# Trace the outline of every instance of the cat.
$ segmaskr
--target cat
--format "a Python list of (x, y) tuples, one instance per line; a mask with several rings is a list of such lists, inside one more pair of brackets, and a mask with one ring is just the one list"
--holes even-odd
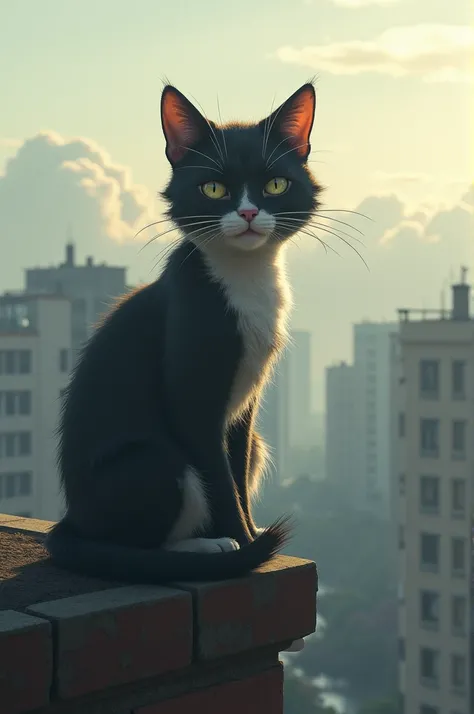
[(232, 123), (220, 126), (209, 120), (176, 88), (167, 84), (161, 96), (161, 119), (172, 176), (162, 195), (167, 204), (167, 218), (181, 234), (157, 280), (124, 296), (111, 309), (83, 349), (66, 390), (58, 430), (58, 465), (66, 506), (65, 515), (48, 534), (45, 544), (53, 563), (76, 572), (127, 582), (159, 583), (188, 580), (219, 580), (242, 576), (274, 557), (292, 532), (286, 516), (264, 529), (256, 528), (250, 506), (266, 464), (266, 446), (254, 427), (262, 390), (285, 343), (291, 296), (285, 272), (284, 253), (290, 238), (311, 219), (319, 204), (320, 187), (307, 167), (316, 100), (314, 86), (309, 81), (264, 120), (254, 124)]

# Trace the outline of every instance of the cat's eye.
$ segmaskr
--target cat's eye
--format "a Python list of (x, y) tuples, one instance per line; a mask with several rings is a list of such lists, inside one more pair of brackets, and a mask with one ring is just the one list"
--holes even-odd
[(290, 181), (283, 177), (275, 177), (266, 183), (264, 190), (264, 194), (270, 196), (277, 196), (281, 195), (287, 191), (290, 185)]
[(228, 192), (226, 186), (219, 182), (210, 181), (200, 185), (200, 189), (204, 196), (213, 199), (220, 199), (224, 198), (228, 196)]

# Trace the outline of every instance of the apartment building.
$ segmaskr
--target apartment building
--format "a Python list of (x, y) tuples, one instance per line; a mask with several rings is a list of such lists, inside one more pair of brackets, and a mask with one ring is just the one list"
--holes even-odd
[(343, 488), (341, 495), (346, 495), (350, 503), (358, 509), (372, 512), (387, 519), (391, 516), (392, 446), (393, 420), (392, 393), (392, 382), (396, 363), (395, 352), (398, 323), (379, 323), (366, 321), (353, 326), (353, 364), (342, 363), (328, 367), (326, 373), (326, 476)]
[(0, 297), (0, 512), (17, 515), (30, 516), (56, 521), (63, 512), (55, 459), (56, 453), (55, 429), (58, 421), (61, 391), (66, 386), (71, 357), (71, 303), (64, 296), (44, 295), (7, 294)]
[(100, 318), (107, 310), (115, 299), (126, 292), (126, 268), (111, 266), (104, 263), (96, 264), (91, 256), (87, 257), (84, 264), (78, 264), (75, 255), (75, 246), (71, 243), (67, 243), (64, 262), (56, 266), (31, 268), (26, 270), (26, 279), (25, 292), (29, 294), (62, 294), (71, 299), (71, 334), (73, 357), (75, 359), (81, 347), (91, 334)]
[(399, 535), (399, 663), (400, 685), (405, 714), (469, 714), (473, 713), (472, 553), (474, 446), (474, 321), (469, 312), (470, 288), (463, 280), (452, 288), (452, 309), (445, 311), (400, 310), (398, 405), (398, 435), (397, 476)]

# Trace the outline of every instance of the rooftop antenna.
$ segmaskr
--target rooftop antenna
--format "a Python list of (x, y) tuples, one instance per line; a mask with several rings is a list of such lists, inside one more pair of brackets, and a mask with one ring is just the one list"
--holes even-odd
[(460, 279), (461, 284), (465, 284), (468, 271), (468, 267), (464, 266), (461, 266), (461, 281)]

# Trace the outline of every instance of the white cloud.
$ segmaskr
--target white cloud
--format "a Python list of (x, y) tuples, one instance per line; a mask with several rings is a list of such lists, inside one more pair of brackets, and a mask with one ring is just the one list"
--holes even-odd
[(417, 25), (394, 27), (386, 30), (374, 39), (365, 41), (356, 40), (303, 47), (299, 49), (291, 46), (285, 46), (278, 49), (275, 55), (281, 62), (290, 63), (338, 74), (354, 75), (365, 72), (372, 72), (386, 74), (396, 77), (411, 75), (420, 77), (426, 81), (437, 82), (473, 81), (474, 37), (474, 28), (462, 25), (421, 24)]
[(66, 139), (56, 133), (49, 131), (40, 133), (24, 141), (14, 156), (6, 162), (4, 175), (0, 175), (0, 243), (2, 247), (0, 266), (0, 292), (6, 287), (18, 287), (21, 280), (21, 267), (60, 261), (69, 228), (78, 242), (81, 253), (96, 255), (102, 261), (118, 256), (113, 246), (122, 245), (123, 260), (127, 262), (139, 251), (140, 243), (131, 241), (138, 227), (145, 225), (149, 210), (150, 201), (146, 189), (133, 183), (129, 169), (114, 163), (105, 150), (93, 141), (83, 138)]

